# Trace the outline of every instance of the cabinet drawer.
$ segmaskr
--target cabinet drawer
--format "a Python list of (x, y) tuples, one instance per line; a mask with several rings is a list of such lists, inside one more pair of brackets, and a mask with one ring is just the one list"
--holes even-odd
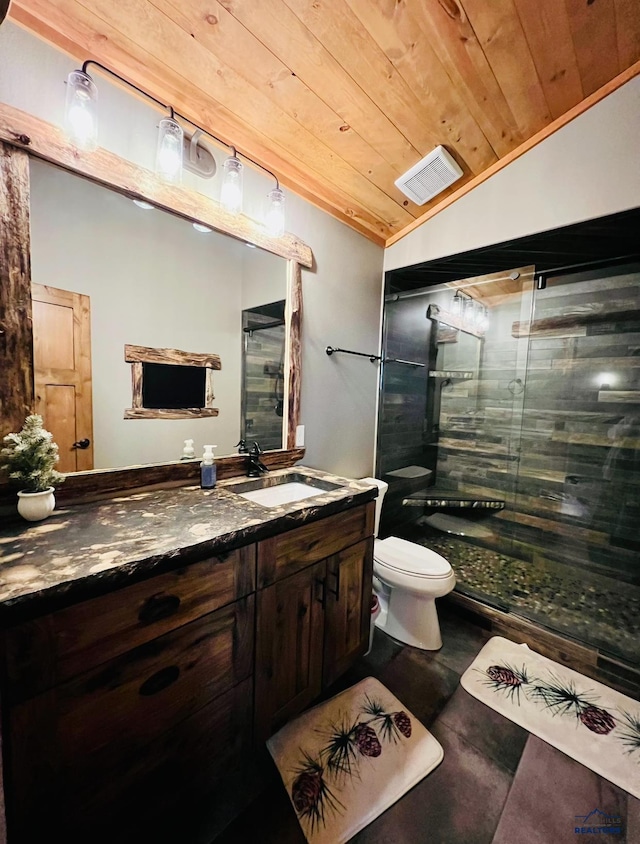
[(249, 676), (252, 670), (254, 631), (254, 599), (252, 595), (182, 627), (15, 707), (9, 713), (10, 741), (16, 795), (38, 806), (37, 795), (46, 793), (58, 779), (90, 777), (98, 759), (120, 759), (146, 753), (147, 744)]
[(9, 629), (5, 635), (8, 671), (12, 701), (22, 700), (79, 674), (217, 609), (253, 591), (255, 576), (255, 544), (219, 556), (215, 556), (63, 610)]
[(263, 588), (282, 578), (292, 574), (372, 535), (374, 531), (375, 502), (370, 502), (289, 531), (258, 543), (258, 588)]
[[(247, 759), (250, 752), (253, 684), (249, 677), (146, 745), (143, 752), (129, 752), (115, 758), (99, 754), (92, 754), (90, 769), (61, 771), (55, 779), (55, 795), (50, 790), (38, 800), (39, 811), (33, 812), (34, 796), (33, 788), (15, 819), (19, 840), (47, 841), (54, 829), (58, 839), (70, 842), (127, 842), (191, 840), (185, 834), (190, 816), (189, 805), (205, 794), (212, 803), (217, 783)], [(178, 825), (175, 836), (168, 835), (168, 827), (172, 820)]]

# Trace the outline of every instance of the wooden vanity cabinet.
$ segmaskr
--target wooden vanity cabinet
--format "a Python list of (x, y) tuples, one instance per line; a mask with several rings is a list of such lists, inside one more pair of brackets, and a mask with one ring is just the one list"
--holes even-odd
[(252, 732), (255, 595), (255, 549), (254, 545), (217, 557), (212, 557), (9, 629), (4, 634), (5, 679), (3, 697), (5, 784), (9, 844), (46, 840), (52, 836), (70, 841), (136, 840), (140, 822), (151, 836), (154, 824), (161, 823), (171, 804), (212, 788), (216, 779), (250, 752)]
[(258, 584), (264, 586), (257, 594), (255, 698), (255, 739), (261, 742), (314, 700), (322, 690), (347, 669), (357, 656), (366, 651), (369, 637), (371, 584), (372, 578), (374, 504), (362, 505), (258, 543)]
[(8, 844), (30, 844), (53, 839), (69, 842), (127, 842), (179, 840), (192, 805), (203, 807), (207, 818), (220, 808), (217, 790), (250, 759), (255, 746), (310, 703), (367, 648), (369, 633), (374, 503), (358, 506), (221, 555), (199, 560), (194, 548), (187, 552), (189, 564), (5, 629), (1, 636), (2, 753)]

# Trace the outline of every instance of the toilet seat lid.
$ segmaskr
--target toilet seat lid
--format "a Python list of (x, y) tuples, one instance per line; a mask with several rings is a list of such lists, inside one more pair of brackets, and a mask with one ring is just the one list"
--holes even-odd
[(434, 551), (406, 540), (396, 537), (390, 537), (383, 540), (376, 540), (374, 547), (374, 557), (376, 561), (386, 567), (417, 576), (421, 577), (440, 578), (449, 576), (452, 570), (448, 561)]

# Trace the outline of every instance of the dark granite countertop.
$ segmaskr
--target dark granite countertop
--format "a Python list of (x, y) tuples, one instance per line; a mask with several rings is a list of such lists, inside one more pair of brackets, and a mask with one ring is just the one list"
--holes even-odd
[(272, 471), (269, 476), (272, 483), (279, 477), (292, 473), (339, 486), (300, 501), (275, 507), (265, 507), (241, 497), (232, 491), (233, 487), (248, 478), (236, 478), (219, 482), (213, 491), (190, 486), (131, 493), (101, 501), (59, 508), (45, 521), (35, 523), (19, 522), (0, 531), (0, 620), (5, 624), (36, 616), (110, 591), (144, 578), (214, 554), (262, 539), (375, 498), (377, 489), (364, 482), (346, 479), (316, 470), (297, 466), (293, 469)]

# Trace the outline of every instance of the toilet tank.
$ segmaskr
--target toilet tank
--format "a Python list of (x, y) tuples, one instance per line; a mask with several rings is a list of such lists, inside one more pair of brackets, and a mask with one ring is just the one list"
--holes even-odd
[(379, 525), (384, 496), (388, 489), (388, 483), (372, 477), (361, 478), (361, 481), (377, 486), (379, 490), (378, 496), (375, 502), (375, 521), (374, 536), (378, 536)]

